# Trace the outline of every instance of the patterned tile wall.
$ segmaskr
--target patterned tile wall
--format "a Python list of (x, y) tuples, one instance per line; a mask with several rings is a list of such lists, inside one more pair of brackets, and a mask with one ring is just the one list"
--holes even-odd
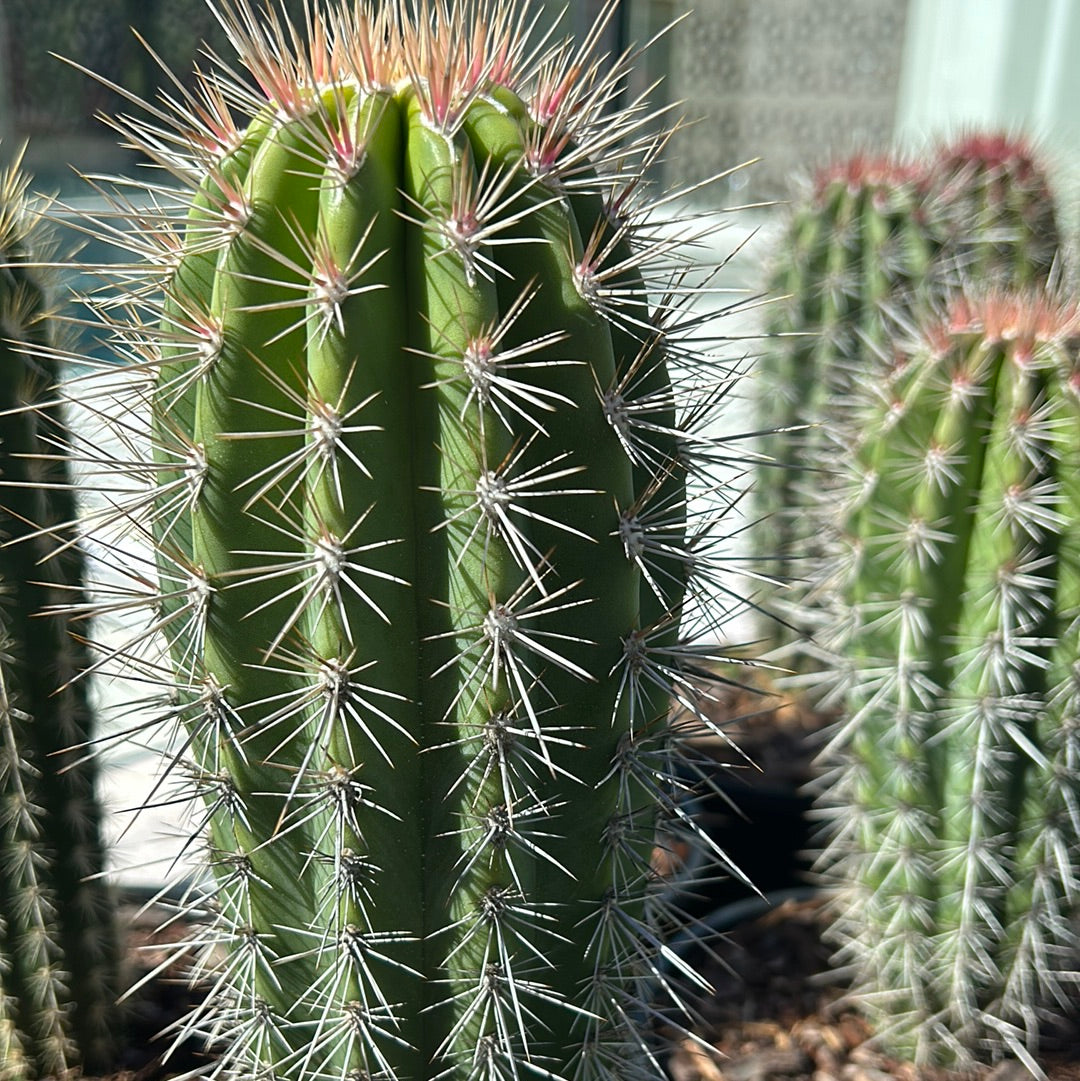
[[(662, 98), (685, 101), (685, 114), (701, 121), (674, 144), (664, 179), (687, 181), (703, 178), (752, 156), (765, 159), (742, 177), (748, 190), (735, 189), (739, 197), (770, 198), (785, 192), (791, 171), (811, 167), (829, 152), (891, 137), (908, 0), (623, 0), (623, 7), (608, 26), (601, 48), (617, 52), (620, 36), (642, 42), (690, 6), (695, 12), (652, 47), (635, 75), (635, 90), (663, 75)], [(6, 24), (6, 49), (0, 33), (0, 72), (9, 138), (69, 132), (106, 134), (91, 118), (98, 110), (113, 112), (123, 104), (106, 89), (48, 55), (52, 49), (152, 97), (160, 76), (126, 27), (132, 21), (181, 73), (188, 69), (199, 38), (205, 35), (221, 48), (221, 33), (202, 0), (100, 0), (88, 7), (65, 0), (0, 0), (0, 21)], [(605, 0), (574, 0), (562, 25), (581, 36), (594, 26)], [(289, 10), (300, 6), (297, 0), (276, 0)]]
[[(685, 116), (700, 120), (674, 144), (664, 179), (697, 181), (754, 156), (764, 159), (733, 185), (740, 198), (774, 198), (788, 192), (791, 173), (809, 170), (831, 154), (864, 145), (889, 142), (893, 130), (908, 0), (695, 0), (693, 14), (671, 30), (642, 67), (637, 84), (664, 74), (663, 94), (668, 101), (682, 101)], [(637, 0), (632, 5), (631, 29), (635, 40), (643, 41), (683, 10), (668, 0)]]
[[(105, 131), (93, 118), (98, 111), (113, 113), (126, 107), (122, 97), (52, 54), (62, 56), (150, 101), (161, 88), (173, 89), (157, 64), (131, 31), (133, 26), (172, 70), (185, 79), (205, 41), (225, 56), (231, 56), (224, 32), (205, 0), (94, 0), (90, 4), (71, 0), (0, 0), (0, 95), (14, 115), (9, 122), (18, 138)], [(303, 0), (272, 0), (277, 7), (302, 16)]]

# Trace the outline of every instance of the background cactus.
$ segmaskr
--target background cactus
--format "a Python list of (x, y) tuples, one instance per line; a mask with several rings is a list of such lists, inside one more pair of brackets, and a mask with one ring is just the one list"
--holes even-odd
[[(696, 366), (687, 339), (698, 323), (679, 240), (664, 239), (641, 199), (641, 171), (665, 144), (642, 101), (612, 113), (629, 57), (606, 69), (591, 49), (548, 44), (522, 7), (497, 4), (348, 6), (305, 20), (304, 33), (240, 0), (222, 18), (257, 93), (228, 71), (205, 75), (150, 125), (118, 120), (134, 142), (190, 185), (187, 197), (135, 234), (146, 281), (123, 269), (101, 312), (132, 364), (102, 373), (101, 410), (113, 408), (122, 383), (149, 407), (149, 454), (122, 464), (147, 486), (97, 524), (99, 538), (125, 528), (153, 539), (161, 588), (148, 590), (142, 568), (130, 570), (131, 599), (152, 611), (152, 625), (116, 655), (169, 697), (164, 719), (184, 724), (183, 762), (212, 873), (214, 995), (190, 1025), (212, 1029), (227, 1048), (222, 1070), (243, 1077), (628, 1079), (662, 1075), (651, 1030), (656, 983), (671, 990), (683, 964), (664, 952), (656, 929), (685, 923), (649, 867), (659, 815), (706, 846), (678, 800), (695, 765), (688, 738), (707, 725), (699, 682), (709, 653), (679, 640), (700, 622), (697, 589), (720, 574), (708, 501), (686, 529), (688, 483), (717, 494), (716, 453), (702, 431), (718, 398), (715, 364)], [(116, 416), (119, 438), (131, 446), (136, 405)], [(644, 275), (664, 300), (652, 309)]]
[(930, 173), (930, 193), (941, 221), (942, 241), (950, 260), (964, 280), (986, 284), (995, 282), (1019, 288), (1040, 288), (1052, 278), (1061, 240), (1056, 218), (1055, 202), (1044, 166), (1035, 147), (1021, 135), (973, 132), (941, 147), (934, 156)]
[[(918, 165), (891, 157), (858, 156), (818, 173), (809, 197), (795, 206), (775, 256), (776, 267), (767, 293), (778, 300), (771, 308), (766, 332), (773, 338), (759, 365), (759, 413), (765, 434), (759, 446), (771, 462), (759, 470), (755, 481), (758, 549), (768, 557), (762, 569), (781, 583), (798, 582), (808, 567), (813, 543), (805, 512), (828, 467), (827, 432), (819, 424), (840, 402), (855, 375), (872, 363), (873, 351), (883, 348), (888, 319), (903, 319), (912, 298), (928, 277), (939, 243), (927, 220), (924, 176)], [(772, 628), (775, 645), (786, 637), (778, 625)]]
[[(922, 158), (856, 156), (820, 172), (809, 197), (797, 204), (778, 247), (769, 295), (780, 298), (766, 331), (776, 337), (759, 365), (761, 426), (777, 433), (763, 437), (759, 449), (776, 463), (760, 470), (756, 481), (759, 549), (773, 557), (763, 569), (781, 583), (801, 582), (817, 551), (807, 509), (814, 504), (834, 456), (826, 450), (843, 418), (852, 381), (890, 361), (891, 339), (909, 328), (964, 282), (1038, 288), (1049, 282), (1060, 237), (1046, 174), (1031, 147), (1019, 137), (992, 133), (966, 135)], [(775, 622), (764, 630), (776, 646), (792, 637)], [(782, 591), (776, 596), (780, 612), (793, 615)]]
[(917, 344), (900, 351), (886, 378), (860, 381), (856, 407), (861, 438), (843, 465), (848, 497), (838, 524), (843, 554), (832, 580), (838, 697), (846, 718), (825, 755), (833, 770), (824, 789), (831, 838), (821, 866), (838, 886), (836, 935), (864, 1006), (893, 1050), (922, 1062), (940, 1060), (963, 1064), (1009, 1051), (1032, 1062), (1042, 1021), (1064, 1011), (1072, 993), (1066, 990), (1077, 941), (1075, 920), (1080, 863), (1078, 675), (1080, 671), (1080, 470), (1080, 319), (1075, 305), (1040, 295), (991, 294), (952, 300), (946, 317), (924, 323)]
[(101, 812), (95, 797), (95, 762), (86, 749), (93, 730), (85, 682), (78, 678), (88, 665), (86, 652), (55, 608), (80, 605), (82, 558), (66, 526), (75, 512), (64, 455), (69, 445), (56, 395), (56, 326), (42, 274), (32, 263), (49, 258), (38, 217), (25, 200), (27, 181), (15, 165), (0, 177), (0, 529), (4, 543), (0, 554), (0, 1078), (62, 1077), (70, 1067), (109, 1068), (116, 1039), (116, 943), (109, 892), (102, 878)]

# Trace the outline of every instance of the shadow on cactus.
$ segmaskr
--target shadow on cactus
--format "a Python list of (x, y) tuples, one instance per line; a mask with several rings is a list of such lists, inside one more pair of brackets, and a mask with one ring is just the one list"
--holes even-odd
[(688, 923), (650, 865), (659, 817), (706, 849), (713, 868), (738, 875), (689, 818), (680, 798), (703, 772), (691, 740), (706, 729), (708, 647), (692, 646), (710, 626), (710, 591), (733, 571), (715, 542), (726, 513), (729, 451), (711, 440), (719, 362), (694, 351), (700, 295), (684, 286), (691, 235), (663, 228), (640, 178), (668, 141), (644, 99), (616, 110), (632, 55), (603, 63), (590, 39), (579, 49), (551, 41), (518, 4), (348, 5), (308, 17), (303, 32), (238, 0), (221, 15), (239, 63), (209, 72), (146, 123), (120, 118), (115, 127), (186, 185), (182, 196), (154, 188), (161, 212), (134, 236), (139, 269), (122, 269), (97, 304), (127, 367), (103, 368), (78, 390), (97, 412), (114, 414), (114, 448), (97, 454), (113, 485), (126, 474), (132, 491), (92, 523), (97, 551), (118, 552), (133, 535), (151, 542), (159, 581), (116, 559), (148, 622), (105, 661), (151, 683), (163, 724), (182, 728), (174, 773), (191, 801), (208, 877), (192, 906), (214, 914), (204, 959), (215, 993), (188, 1023), (225, 1049), (216, 1071), (243, 1077), (632, 1079), (663, 1076), (658, 1021), (678, 1030), (679, 982), (698, 979), (661, 942), (658, 930)]
[(82, 557), (69, 528), (75, 510), (66, 458), (71, 446), (56, 393), (59, 320), (53, 312), (47, 271), (40, 264), (53, 257), (52, 245), (37, 209), (26, 200), (28, 178), (19, 172), (19, 157), (0, 177), (0, 538), (0, 740), (0, 1075), (5, 1081), (62, 1076), (79, 1066), (92, 1070), (110, 1067), (117, 1038), (117, 947), (110, 893), (103, 879), (102, 813), (95, 794), (96, 764), (85, 748), (94, 733), (84, 674), (90, 665), (87, 652), (56, 608), (79, 608), (82, 597)]
[(842, 467), (848, 498), (817, 515), (832, 521), (841, 554), (825, 587), (830, 596), (837, 701), (847, 715), (824, 758), (832, 770), (823, 783), (830, 839), (820, 867), (836, 883), (838, 957), (853, 971), (860, 1004), (872, 1013), (886, 1046), (921, 1063), (946, 1062), (963, 1066), (1011, 1053), (1034, 1067), (1043, 1023), (1069, 1014), (1078, 938), (1076, 928), (1080, 859), (1080, 638), (1080, 319), (1074, 302), (1004, 291), (952, 299), (945, 316), (923, 322), (918, 340), (884, 376), (857, 384), (853, 402), (859, 435)]

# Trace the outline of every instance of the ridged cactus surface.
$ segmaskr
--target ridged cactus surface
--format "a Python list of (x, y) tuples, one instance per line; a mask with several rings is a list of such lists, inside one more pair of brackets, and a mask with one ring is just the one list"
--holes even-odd
[(83, 561), (66, 525), (74, 512), (64, 456), (70, 445), (56, 398), (56, 326), (42, 273), (32, 264), (50, 257), (39, 218), (26, 201), (27, 180), (16, 165), (0, 176), (0, 580), (0, 1077), (5, 1081), (66, 1076), (68, 1068), (107, 1069), (116, 1040), (116, 941), (109, 890), (102, 879), (101, 811), (95, 796), (96, 765), (86, 746), (93, 735), (86, 683), (78, 677), (89, 665), (86, 652), (55, 608), (80, 605)]
[(903, 320), (913, 297), (927, 280), (938, 246), (924, 214), (926, 193), (921, 169), (898, 158), (859, 156), (819, 172), (809, 197), (795, 206), (774, 258), (775, 266), (767, 292), (777, 300), (769, 309), (767, 331), (772, 338), (758, 368), (761, 427), (772, 432), (761, 440), (761, 450), (771, 460), (756, 473), (758, 548), (769, 559), (762, 568), (782, 583), (799, 581), (806, 573), (813, 543), (805, 509), (827, 478), (829, 432), (820, 423), (844, 402), (844, 393), (858, 373), (872, 364), (875, 350), (883, 348), (889, 320)]
[[(154, 625), (119, 658), (161, 689), (184, 730), (182, 758), (212, 877), (214, 995), (190, 1023), (217, 1035), (229, 1076), (443, 1079), (540, 1077), (624, 1080), (662, 1076), (653, 1026), (656, 993), (683, 973), (656, 930), (683, 922), (649, 867), (659, 816), (702, 842), (680, 804), (686, 737), (707, 725), (698, 684), (706, 654), (680, 640), (702, 615), (697, 592), (720, 573), (713, 537), (721, 515), (706, 502), (687, 529), (687, 484), (719, 492), (708, 470), (723, 457), (702, 433), (718, 396), (715, 366), (693, 364), (682, 252), (646, 212), (640, 170), (664, 145), (643, 102), (612, 113), (628, 58), (606, 73), (588, 40), (579, 50), (547, 40), (524, 8), (490, 4), (346, 6), (294, 28), (238, 2), (223, 18), (256, 91), (231, 73), (206, 74), (168, 118), (119, 126), (191, 186), (182, 211), (138, 232), (146, 281), (119, 276), (132, 320), (121, 324), (115, 296), (101, 309), (131, 359), (129, 376), (102, 372), (104, 411), (125, 378), (150, 409), (150, 453), (126, 467), (149, 486), (98, 524), (152, 537), (161, 587), (147, 591), (143, 571), (131, 572), (132, 598), (152, 609)], [(135, 414), (119, 414), (116, 427), (128, 444)], [(167, 658), (155, 656), (153, 630), (167, 638)], [(664, 302), (651, 309), (644, 274)]]
[(930, 195), (941, 218), (942, 241), (957, 274), (966, 281), (1023, 288), (1040, 288), (1054, 272), (1061, 239), (1048, 175), (1036, 146), (1022, 136), (998, 132), (973, 132), (940, 147), (930, 164)]
[[(1060, 241), (1053, 196), (1039, 154), (1022, 138), (999, 133), (979, 133), (957, 139), (921, 156), (855, 156), (820, 171), (809, 195), (796, 204), (774, 255), (775, 270), (767, 292), (777, 299), (767, 330), (773, 337), (759, 365), (759, 413), (763, 428), (776, 431), (761, 440), (760, 449), (772, 462), (758, 471), (756, 512), (762, 518), (755, 535), (765, 571), (781, 583), (804, 583), (819, 549), (807, 510), (830, 485), (831, 464), (850, 438), (850, 418), (844, 417), (852, 384), (891, 364), (892, 337), (909, 333), (912, 326), (966, 283), (1007, 288), (1042, 288), (1051, 278)], [(791, 639), (790, 633), (777, 623), (765, 629), (775, 646)], [(791, 613), (782, 589), (773, 596), (781, 613)], [(814, 621), (805, 609), (796, 621)]]
[(1074, 950), (1080, 864), (1080, 701), (1080, 319), (1074, 306), (1041, 295), (992, 294), (952, 300), (947, 316), (922, 325), (918, 343), (901, 352), (884, 380), (866, 380), (857, 393), (860, 438), (844, 464), (848, 498), (836, 525), (844, 554), (834, 580), (836, 672), (845, 721), (826, 756), (834, 772), (826, 779), (831, 841), (821, 864), (839, 888), (837, 933), (843, 961), (853, 966), (859, 998), (894, 1051), (921, 1061), (969, 1062), (1006, 1053), (1036, 1054), (1041, 1020), (1066, 1011)]

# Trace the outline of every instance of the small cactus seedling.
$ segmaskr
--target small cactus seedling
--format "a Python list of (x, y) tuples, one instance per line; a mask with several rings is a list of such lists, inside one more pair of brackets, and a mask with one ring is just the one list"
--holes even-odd
[(891, 1049), (921, 1061), (965, 1064), (1007, 1051), (1033, 1061), (1041, 1022), (1066, 1007), (1080, 883), (1080, 700), (1080, 319), (1075, 304), (995, 292), (980, 299), (958, 298), (884, 377), (862, 383), (856, 407), (862, 436), (845, 465), (849, 496), (838, 524), (844, 554), (834, 573), (836, 676), (845, 719), (826, 756), (833, 769), (824, 798), (832, 832), (821, 866), (837, 881), (840, 957), (855, 970), (857, 991)]
[(74, 510), (64, 453), (69, 445), (57, 399), (56, 327), (42, 273), (32, 263), (48, 258), (40, 218), (26, 201), (27, 180), (16, 164), (0, 177), (0, 529), (0, 856), (0, 1077), (6, 1081), (65, 1076), (70, 1067), (110, 1068), (116, 1032), (116, 942), (109, 891), (100, 877), (104, 867), (100, 811), (95, 794), (95, 765), (85, 748), (92, 735), (86, 684), (78, 678), (89, 665), (85, 649), (73, 636), (56, 606), (79, 606), (83, 563), (67, 527)]
[[(146, 604), (153, 624), (113, 656), (160, 688), (185, 735), (179, 761), (203, 821), (215, 927), (213, 994), (190, 1024), (214, 1033), (229, 1076), (401, 1080), (658, 1078), (652, 990), (689, 975), (656, 930), (685, 923), (649, 865), (659, 817), (706, 845), (678, 798), (697, 767), (687, 736), (708, 724), (700, 682), (710, 649), (689, 645), (723, 566), (714, 538), (729, 501), (715, 472), (729, 457), (703, 433), (718, 398), (715, 362), (698, 364), (688, 342), (699, 321), (681, 239), (670, 240), (643, 199), (642, 170), (666, 145), (644, 101), (613, 112), (630, 57), (605, 70), (593, 47), (552, 44), (521, 6), (479, 3), (349, 5), (302, 19), (304, 32), (239, 0), (221, 16), (240, 62), (205, 74), (146, 124), (120, 119), (116, 126), (189, 187), (179, 212), (154, 188), (162, 212), (129, 237), (145, 262), (141, 280), (124, 267), (100, 311), (131, 364), (101, 372), (100, 413), (111, 409), (124, 383), (136, 399), (115, 421), (126, 454), (101, 459), (146, 487), (97, 521), (98, 536), (126, 527), (152, 541), (160, 588), (133, 570), (130, 605)], [(139, 403), (149, 415), (148, 450), (138, 451)], [(688, 522), (688, 491), (705, 500)]]

